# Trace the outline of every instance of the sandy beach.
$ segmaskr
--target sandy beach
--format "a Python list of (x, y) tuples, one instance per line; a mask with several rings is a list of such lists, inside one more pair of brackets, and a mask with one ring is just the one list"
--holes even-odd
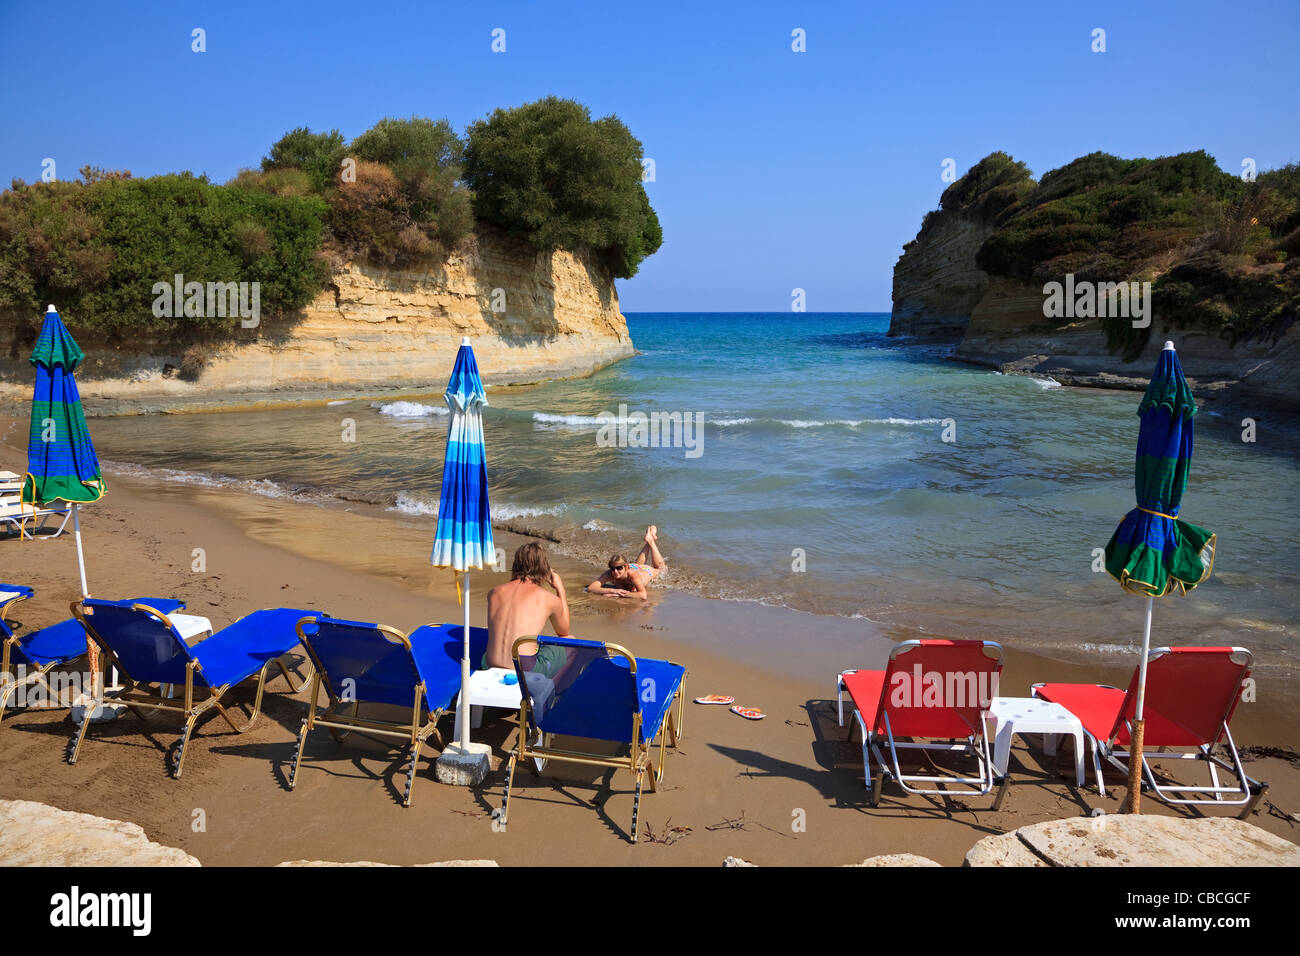
[[(408, 864), (451, 859), (493, 859), (504, 865), (718, 865), (731, 854), (761, 865), (839, 865), (886, 853), (913, 853), (956, 866), (977, 839), (1035, 822), (1120, 809), (1124, 782), (1112, 773), (1108, 799), (1074, 786), (1069, 746), (1052, 759), (1018, 738), (1011, 757), (1012, 787), (1001, 811), (991, 811), (992, 796), (915, 797), (887, 783), (880, 807), (868, 808), (857, 735), (835, 725), (834, 674), (841, 667), (882, 667), (892, 641), (920, 635), (888, 632), (794, 611), (661, 592), (645, 607), (612, 606), (580, 594), (593, 569), (556, 562), (572, 596), (576, 635), (625, 644), (639, 656), (671, 658), (686, 664), (688, 697), (719, 692), (767, 712), (764, 721), (747, 722), (721, 708), (687, 704), (684, 739), (669, 757), (661, 791), (643, 797), (640, 845), (627, 843), (633, 792), (628, 773), (517, 774), (508, 832), (495, 833), (488, 814), (501, 803), (504, 758), (515, 737), (506, 711), (493, 711), (475, 738), (493, 745), (493, 772), (477, 791), (443, 786), (432, 780), (432, 751), (419, 766), (411, 808), (400, 806), (405, 769), (401, 751), (353, 737), (340, 746), (322, 731), (309, 739), (295, 792), (287, 791), (287, 766), (307, 703), (278, 679), (269, 683), (262, 717), (246, 735), (234, 735), (220, 719), (201, 722), (180, 781), (168, 777), (166, 756), (178, 731), (166, 716), (143, 722), (131, 716), (93, 729), (76, 767), (64, 761), (72, 726), (66, 710), (6, 713), (0, 733), (0, 798), (28, 800), (140, 824), (152, 840), (184, 849), (207, 865), (265, 865), (300, 859)], [(109, 472), (107, 498), (81, 511), (91, 592), (98, 597), (175, 596), (219, 628), (255, 608), (292, 605), (410, 630), (423, 623), (461, 620), (450, 574), (428, 567), (428, 531), (400, 516), (360, 513), (239, 493), (118, 477)], [(0, 580), (29, 584), (38, 594), (12, 614), (26, 631), (64, 619), (79, 590), (71, 528), (58, 539), (0, 541)], [(1296, 741), (1297, 720), (1281, 690), (1261, 679), (1256, 702), (1241, 705), (1232, 727), (1240, 747), (1290, 747)], [(1300, 842), (1295, 824), (1279, 816), (1300, 811), (1300, 766), (1277, 757), (1258, 757), (1246, 769), (1271, 787), (1251, 822), (1292, 842)], [(1033, 680), (1127, 682), (1125, 668), (1070, 665), (1025, 653), (1008, 646), (1002, 693), (1022, 693)], [(0, 467), (22, 470), (24, 420), (0, 420)], [(483, 573), (473, 579), (478, 597), (505, 576)], [(1146, 813), (1187, 815), (1146, 798)], [(497, 543), (511, 552), (524, 539), (502, 532)], [(206, 571), (191, 571), (195, 548), (204, 549)], [(192, 823), (201, 808), (207, 828), (197, 833)], [(480, 602), (473, 623), (485, 623)], [(252, 702), (247, 687), (235, 699)]]

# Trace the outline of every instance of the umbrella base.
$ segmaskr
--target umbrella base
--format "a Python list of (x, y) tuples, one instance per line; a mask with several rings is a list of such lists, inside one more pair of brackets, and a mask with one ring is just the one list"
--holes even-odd
[(470, 742), (467, 749), (463, 749), (456, 743), (449, 744), (435, 762), (435, 778), (441, 783), (453, 786), (472, 787), (479, 786), (485, 780), (490, 768), (491, 745)]
[(87, 694), (82, 694), (73, 701), (71, 708), (70, 716), (75, 724), (80, 724), (87, 719), (87, 712), (91, 724), (111, 722), (126, 712), (126, 705), (110, 701), (99, 701)]

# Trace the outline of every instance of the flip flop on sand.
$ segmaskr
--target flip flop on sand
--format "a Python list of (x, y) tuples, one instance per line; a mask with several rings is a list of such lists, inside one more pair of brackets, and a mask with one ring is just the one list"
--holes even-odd
[(758, 709), (738, 706), (734, 706), (730, 708), (731, 712), (750, 720), (758, 720), (763, 719), (766, 715)]
[(694, 698), (694, 703), (702, 704), (729, 705), (735, 703), (735, 697), (712, 694), (706, 696)]

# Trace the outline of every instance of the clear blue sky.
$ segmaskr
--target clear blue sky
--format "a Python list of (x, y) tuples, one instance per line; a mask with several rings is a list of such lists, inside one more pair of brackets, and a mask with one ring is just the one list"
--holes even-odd
[[(787, 310), (793, 287), (805, 288), (809, 311), (887, 311), (894, 262), (942, 191), (941, 162), (951, 156), (960, 172), (998, 148), (1027, 163), (1036, 175), (1092, 150), (1151, 157), (1204, 147), (1233, 173), (1250, 156), (1264, 169), (1300, 160), (1300, 2), (1281, 2), (892, 3), (543, 3), (169, 2), (153, 3), (6, 3), (0, 46), (0, 181), (40, 179), (42, 159), (55, 158), (59, 178), (70, 180), (85, 163), (147, 175), (190, 168), (222, 182), (258, 160), (290, 127), (338, 128), (350, 139), (386, 115), (446, 117), (459, 129), (493, 109), (556, 94), (622, 117), (656, 163), (656, 181), (646, 186), (664, 227), (665, 244), (620, 291), (625, 311)], [(194, 27), (205, 29), (207, 53), (190, 51)], [(1106, 29), (1106, 53), (1091, 52), (1093, 28)], [(807, 53), (791, 51), (793, 29), (806, 30)], [(506, 52), (492, 53), (492, 29), (506, 30)]]

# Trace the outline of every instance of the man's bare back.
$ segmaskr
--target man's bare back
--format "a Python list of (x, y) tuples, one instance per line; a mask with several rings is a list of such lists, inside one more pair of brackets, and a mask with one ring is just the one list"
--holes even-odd
[[(570, 635), (570, 615), (563, 583), (559, 575), (546, 564), (545, 571), (549, 573), (548, 582), (554, 590), (554, 594), (526, 576), (515, 577), (509, 582), (491, 589), (487, 596), (489, 638), (485, 660), (487, 667), (513, 667), (512, 650), (515, 640), (521, 637), (533, 637), (543, 633), (549, 620), (557, 636), (565, 637)], [(536, 642), (520, 646), (521, 655), (537, 654)], [(519, 574), (521, 556), (517, 553), (514, 574)], [(534, 565), (528, 569), (534, 573), (542, 569)]]

